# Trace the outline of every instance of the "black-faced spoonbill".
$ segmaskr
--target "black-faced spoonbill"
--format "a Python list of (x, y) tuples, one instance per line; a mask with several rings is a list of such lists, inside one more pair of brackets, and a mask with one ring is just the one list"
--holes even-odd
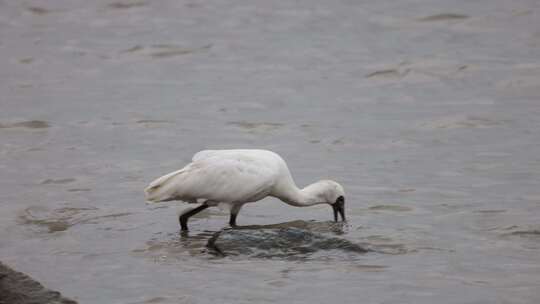
[(236, 217), (244, 204), (258, 201), (268, 196), (275, 197), (292, 206), (303, 207), (321, 204), (328, 204), (332, 206), (334, 214), (334, 220), (338, 222), (338, 213), (345, 222), (344, 197), (344, 188), (336, 182), (329, 180), (323, 180), (316, 182), (301, 189), (297, 187), (285, 162), (278, 154), (265, 150), (205, 150), (197, 153), (193, 156), (193, 161), (180, 170), (172, 172), (153, 181), (145, 190), (146, 200), (150, 203), (178, 200), (190, 203), (198, 203), (202, 205), (180, 215), (179, 219), (182, 230), (187, 230), (188, 219), (192, 216), (211, 206), (215, 206), (221, 203), (228, 204), (230, 209), (230, 218), (229, 223), (232, 227), (236, 226)]

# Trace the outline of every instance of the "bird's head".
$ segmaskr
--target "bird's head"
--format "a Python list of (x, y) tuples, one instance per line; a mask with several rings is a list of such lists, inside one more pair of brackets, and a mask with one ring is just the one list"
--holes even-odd
[(339, 183), (332, 181), (328, 181), (330, 190), (329, 189), (328, 200), (329, 204), (333, 207), (334, 219), (337, 223), (338, 219), (338, 212), (341, 217), (342, 221), (346, 221), (345, 212), (345, 195), (343, 187)]
[(341, 217), (342, 221), (346, 221), (345, 212), (345, 195), (344, 188), (338, 183), (334, 181), (330, 180), (323, 180), (311, 185), (306, 188), (312, 188), (310, 192), (315, 193), (316, 198), (315, 199), (316, 201), (329, 204), (333, 209), (334, 215), (334, 219), (337, 223), (338, 219), (338, 213)]

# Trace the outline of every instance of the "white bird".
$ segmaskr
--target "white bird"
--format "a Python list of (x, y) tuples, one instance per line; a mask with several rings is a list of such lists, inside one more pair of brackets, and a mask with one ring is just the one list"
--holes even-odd
[(236, 217), (244, 204), (258, 201), (268, 196), (275, 197), (292, 206), (303, 207), (321, 204), (328, 204), (332, 206), (334, 213), (334, 220), (338, 222), (338, 213), (345, 222), (344, 200), (344, 188), (336, 182), (329, 180), (322, 180), (300, 189), (296, 186), (285, 161), (276, 153), (265, 150), (203, 150), (194, 155), (191, 162), (183, 168), (163, 176), (151, 182), (145, 190), (146, 200), (150, 203), (178, 200), (190, 203), (200, 203), (200, 206), (180, 215), (179, 219), (182, 230), (188, 230), (187, 223), (189, 218), (207, 208), (222, 203), (229, 205), (230, 213), (229, 223), (232, 227), (236, 226)]

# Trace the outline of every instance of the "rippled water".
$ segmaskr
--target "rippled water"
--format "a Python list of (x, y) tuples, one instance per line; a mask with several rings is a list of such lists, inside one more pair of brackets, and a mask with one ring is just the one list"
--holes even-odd
[[(0, 1), (0, 248), (0, 260), (83, 303), (539, 303), (540, 299), (540, 132), (539, 1), (302, 1), (286, 2), (256, 1), (54, 1), (40, 2)], [(145, 205), (141, 189), (154, 178), (183, 166), (199, 149), (236, 147), (272, 149), (286, 158), (299, 186), (324, 178), (334, 178), (346, 188), (347, 225), (331, 224), (332, 210), (327, 206), (294, 208), (272, 199), (244, 207), (237, 220), (244, 229), (226, 230), (229, 214), (217, 208), (209, 209), (190, 220), (190, 233), (180, 235), (177, 216), (182, 204)], [(208, 243), (212, 238), (225, 255), (216, 254)]]

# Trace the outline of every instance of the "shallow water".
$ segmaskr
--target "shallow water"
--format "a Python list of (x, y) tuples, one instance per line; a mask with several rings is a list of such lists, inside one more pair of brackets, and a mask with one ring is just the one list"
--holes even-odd
[[(355, 256), (359, 254), (364, 254), (374, 250), (364, 246), (353, 243), (348, 240), (326, 235), (312, 231), (310, 225), (303, 225), (303, 222), (295, 222), (285, 223), (277, 225), (262, 225), (246, 226), (233, 229), (225, 229), (217, 232), (207, 241), (207, 247), (211, 250), (212, 254), (219, 256), (239, 256), (242, 260), (250, 257), (259, 258), (267, 258), (292, 260), (296, 259), (305, 260), (317, 254), (321, 253), (324, 258), (330, 257), (328, 251), (351, 253)], [(326, 229), (326, 232), (337, 232), (331, 225)], [(302, 228), (297, 227), (299, 223)]]
[[(31, 4), (19, 1), (0, 1), (0, 204), (0, 260), (28, 274), (47, 286), (83, 303), (359, 303), (538, 303), (540, 299), (540, 132), (540, 33), (540, 4), (536, 1), (388, 1), (354, 2), (302, 1), (288, 2), (251, 1), (203, 2), (168, 1), (54, 1)], [(321, 178), (334, 178), (345, 186), (348, 224), (330, 229), (331, 207), (293, 208), (272, 199), (244, 207), (238, 219), (239, 225), (272, 225), (295, 222), (291, 230), (377, 249), (361, 255), (334, 248), (284, 257), (261, 258), (245, 252), (223, 257), (211, 253), (206, 243), (227, 224), (228, 214), (214, 207), (190, 220), (190, 234), (181, 236), (176, 216), (182, 204), (145, 205), (142, 190), (149, 180), (183, 166), (199, 149), (254, 147), (275, 150), (287, 160), (299, 186)], [(280, 241), (288, 236), (262, 232), (254, 236)]]

